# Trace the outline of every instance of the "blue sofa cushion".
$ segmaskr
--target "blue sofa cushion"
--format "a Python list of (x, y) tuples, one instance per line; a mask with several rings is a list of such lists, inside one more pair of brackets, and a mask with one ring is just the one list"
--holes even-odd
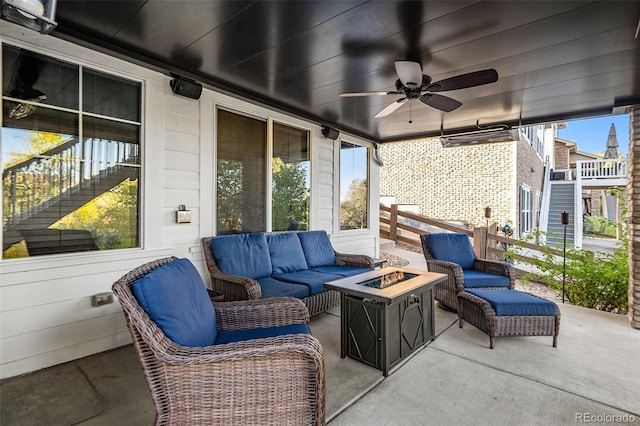
[(257, 280), (261, 288), (262, 298), (277, 297), (293, 297), (301, 299), (310, 296), (310, 289), (305, 285), (286, 282), (275, 279), (271, 277), (266, 277)]
[(500, 287), (508, 288), (510, 283), (509, 278), (505, 276), (495, 275), (474, 270), (463, 270), (464, 284), (465, 289), (466, 288)]
[(326, 266), (321, 266), (312, 268), (312, 271), (315, 271), (328, 274), (340, 275), (344, 277), (351, 276), (362, 273), (371, 271), (369, 268), (351, 266), (343, 265), (330, 265)]
[(463, 234), (451, 233), (434, 233), (427, 236), (427, 247), (429, 251), (435, 259), (457, 263), (464, 269), (473, 269), (475, 258), (469, 237)]
[(539, 298), (517, 290), (480, 290), (475, 289), (471, 290), (464, 290), (487, 301), (491, 304), (498, 316), (555, 316), (557, 307), (555, 303), (550, 301)]
[(331, 265), (335, 265), (335, 253), (333, 247), (327, 234), (325, 231), (306, 231), (302, 232), (298, 232), (297, 234), (299, 238), (304, 252), (308, 267), (312, 268), (320, 266)]
[(294, 283), (298, 283), (308, 286), (311, 295), (318, 294), (325, 290), (324, 285), (326, 282), (343, 278), (342, 275), (327, 274), (311, 270), (302, 270), (300, 271), (274, 275), (273, 277), (279, 280)]
[(191, 262), (187, 259), (178, 259), (155, 269), (133, 283), (133, 292), (139, 304), (166, 335), (171, 340), (180, 345), (190, 347), (202, 347), (211, 345), (216, 339), (217, 332), (215, 312), (200, 275)]
[(215, 344), (222, 344), (249, 340), (253, 339), (266, 338), (290, 334), (311, 334), (310, 328), (307, 324), (301, 323), (303, 324), (292, 324), (284, 326), (241, 330), (223, 330), (219, 331)]
[(271, 234), (267, 235), (267, 242), (271, 259), (272, 270), (272, 274), (278, 274), (291, 272), (308, 269), (307, 264), (300, 240), (295, 232), (285, 233)]
[(220, 236), (216, 237), (211, 240), (211, 247), (215, 260), (219, 267), (224, 273), (257, 279), (270, 276), (272, 272), (272, 269), (266, 237), (264, 233), (252, 233), (250, 234), (241, 234)]

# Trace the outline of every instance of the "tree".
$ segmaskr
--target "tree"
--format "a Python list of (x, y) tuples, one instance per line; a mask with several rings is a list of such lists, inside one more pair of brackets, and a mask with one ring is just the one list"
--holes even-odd
[(351, 183), (345, 200), (341, 202), (340, 213), (341, 229), (363, 229), (368, 227), (368, 206), (367, 185), (366, 180), (362, 180), (356, 179)]
[(307, 173), (302, 162), (285, 163), (279, 158), (272, 159), (272, 227), (274, 231), (287, 230), (292, 223), (297, 222), (299, 225), (299, 229), (308, 229), (308, 218), (309, 194), (306, 185), (306, 179)]

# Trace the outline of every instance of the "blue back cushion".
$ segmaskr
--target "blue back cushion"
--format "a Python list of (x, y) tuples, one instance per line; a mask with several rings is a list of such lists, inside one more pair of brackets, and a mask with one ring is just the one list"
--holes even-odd
[(216, 237), (211, 240), (211, 248), (217, 264), (222, 271), (228, 274), (237, 275), (257, 279), (269, 276), (272, 274), (272, 269), (266, 237), (264, 233), (254, 233), (250, 234), (241, 234), (220, 236)]
[(217, 335), (215, 312), (200, 275), (191, 262), (187, 259), (178, 259), (155, 269), (136, 281), (133, 285), (133, 292), (139, 304), (170, 340), (183, 346), (192, 347), (203, 347), (213, 344)]
[(308, 267), (311, 268), (319, 266), (331, 265), (335, 264), (335, 255), (334, 250), (327, 234), (325, 231), (303, 231), (297, 233), (301, 243), (304, 252)]
[(474, 270), (463, 270), (464, 284), (465, 288), (499, 287), (508, 288), (510, 284), (510, 281), (508, 277), (499, 275), (495, 275)]
[(497, 316), (555, 316), (557, 307), (555, 303), (550, 301), (539, 298), (517, 290), (483, 290), (473, 289), (464, 291), (473, 294), (489, 302), (495, 310)]
[(451, 233), (434, 233), (427, 236), (427, 247), (429, 251), (435, 259), (457, 263), (464, 269), (472, 269), (474, 264), (474, 253), (468, 236), (463, 234)]
[(273, 275), (277, 274), (293, 272), (308, 269), (304, 253), (299, 238), (295, 232), (286, 233), (270, 234), (266, 237), (270, 255)]

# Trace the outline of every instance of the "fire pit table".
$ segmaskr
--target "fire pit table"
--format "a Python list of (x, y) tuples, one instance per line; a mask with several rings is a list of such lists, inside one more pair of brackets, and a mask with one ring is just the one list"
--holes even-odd
[(384, 376), (388, 375), (390, 370), (435, 337), (433, 303), (434, 286), (446, 279), (447, 275), (443, 274), (403, 268), (387, 267), (324, 283), (326, 288), (341, 292), (341, 358), (348, 356), (381, 370)]

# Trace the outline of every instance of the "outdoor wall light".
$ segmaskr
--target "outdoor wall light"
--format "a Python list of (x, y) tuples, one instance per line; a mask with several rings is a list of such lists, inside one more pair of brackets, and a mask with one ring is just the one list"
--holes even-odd
[(1, 18), (7, 21), (26, 27), (44, 34), (50, 33), (57, 25), (55, 21), (56, 0), (2, 0)]

